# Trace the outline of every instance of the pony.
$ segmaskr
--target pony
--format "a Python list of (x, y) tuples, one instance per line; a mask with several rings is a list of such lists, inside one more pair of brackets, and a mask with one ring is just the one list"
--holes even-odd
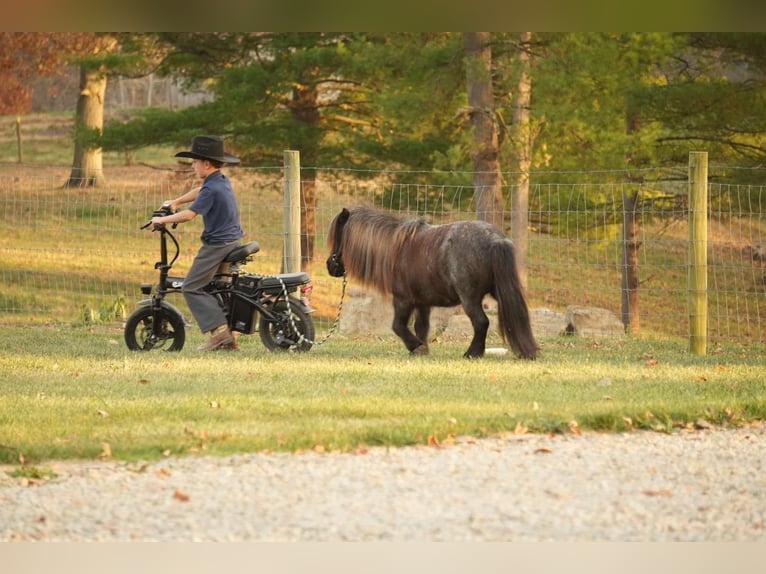
[[(327, 239), (330, 254), (326, 261), (327, 270), (332, 277), (348, 275), (393, 298), (394, 315), (392, 330), (402, 341), (411, 354), (427, 354), (431, 307), (462, 306), (473, 327), (473, 337), (463, 357), (478, 358), (484, 356), (489, 320), (483, 308), (483, 297), (488, 293), (498, 302), (498, 325), (501, 336), (519, 358), (536, 359), (539, 349), (531, 329), (529, 312), (516, 266), (513, 243), (489, 222), (475, 220), (433, 225), (420, 218), (401, 218), (379, 209), (365, 206), (341, 209), (330, 222)], [(414, 312), (414, 334), (408, 326)]]

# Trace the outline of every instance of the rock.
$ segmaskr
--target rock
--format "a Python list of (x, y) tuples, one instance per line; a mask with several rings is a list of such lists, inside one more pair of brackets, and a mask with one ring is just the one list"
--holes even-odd
[(348, 289), (347, 298), (344, 304), (339, 325), (340, 332), (358, 334), (389, 334), (391, 330), (391, 324), (393, 316), (393, 310), (389, 298), (385, 298), (374, 291), (368, 291), (360, 289)]
[(530, 320), (533, 333), (536, 338), (543, 337), (553, 337), (561, 335), (566, 332), (568, 324), (566, 316), (562, 313), (553, 311), (546, 308), (530, 309)]
[[(344, 304), (339, 325), (340, 332), (349, 334), (372, 335), (389, 335), (393, 334), (391, 326), (393, 321), (393, 308), (390, 296), (384, 296), (373, 290), (357, 289), (350, 289), (347, 293), (347, 298)], [(463, 312), (460, 306), (448, 308), (433, 308), (430, 317), (432, 335), (447, 328), (450, 318), (459, 312)]]
[(625, 331), (624, 326), (618, 317), (610, 311), (602, 308), (578, 306), (568, 306), (566, 313), (566, 333), (583, 337), (625, 337)]

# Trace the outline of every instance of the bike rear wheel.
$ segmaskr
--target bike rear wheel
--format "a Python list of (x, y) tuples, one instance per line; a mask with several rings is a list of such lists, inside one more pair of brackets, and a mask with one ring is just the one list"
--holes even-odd
[(312, 347), (315, 331), (313, 320), (309, 314), (304, 311), (300, 302), (293, 298), (289, 298), (289, 312), (287, 302), (283, 299), (275, 302), (270, 310), (277, 317), (277, 321), (269, 321), (262, 314), (259, 321), (259, 335), (265, 347), (271, 351), (283, 351), (294, 350), (306, 353)]
[(161, 350), (170, 351), (179, 351), (183, 348), (185, 340), (185, 328), (183, 318), (178, 314), (163, 308), (159, 312), (159, 320), (156, 325), (151, 307), (143, 307), (136, 310), (127, 320), (124, 332), (125, 342), (130, 350), (141, 351)]

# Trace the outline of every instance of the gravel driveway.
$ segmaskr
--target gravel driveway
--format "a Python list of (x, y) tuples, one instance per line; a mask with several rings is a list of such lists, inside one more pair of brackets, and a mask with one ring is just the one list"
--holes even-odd
[(40, 482), (9, 477), (12, 466), (0, 467), (0, 541), (564, 541), (766, 541), (766, 426), (757, 425), (733, 430), (704, 430), (671, 434), (647, 433), (507, 436), (477, 440), (459, 437), (452, 445), (390, 449), (377, 447), (355, 453), (251, 454), (222, 457), (169, 458), (152, 464), (103, 461), (48, 463), (58, 477)]

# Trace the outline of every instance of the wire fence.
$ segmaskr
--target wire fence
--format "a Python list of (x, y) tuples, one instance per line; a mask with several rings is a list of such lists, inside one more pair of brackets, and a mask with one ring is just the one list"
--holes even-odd
[[(4, 170), (0, 175), (0, 215), (4, 229), (0, 241), (0, 324), (52, 324), (123, 320), (140, 298), (139, 284), (156, 282), (155, 262), (159, 259), (159, 237), (140, 228), (163, 201), (181, 195), (194, 183), (188, 172), (133, 167), (106, 173), (106, 185), (100, 188), (63, 188), (69, 169)], [(604, 308), (621, 317), (624, 266), (623, 197), (635, 197), (639, 336), (650, 338), (687, 337), (688, 212), (685, 165), (676, 169), (653, 172), (641, 182), (607, 182), (612, 174), (576, 173), (536, 175), (529, 189), (528, 297), (531, 308), (563, 313), (573, 305)], [(708, 337), (711, 342), (766, 342), (766, 187), (710, 183), (709, 187), (708, 252)], [(307, 268), (313, 278), (318, 337), (334, 321), (342, 283), (325, 272), (326, 231), (333, 216), (344, 206), (365, 203), (439, 223), (474, 217), (473, 189), (462, 175), (405, 172), (364, 172), (311, 168), (317, 175), (314, 197), (313, 257)], [(280, 271), (283, 238), (282, 219), (284, 181), (281, 167), (257, 169), (239, 167), (227, 170), (237, 195), (247, 240), (259, 241), (261, 250), (244, 270), (272, 274)], [(176, 229), (182, 249), (173, 275), (184, 275), (198, 249), (202, 222), (198, 218)], [(509, 237), (514, 184), (502, 187), (504, 228)], [(182, 299), (173, 303), (185, 310)]]

